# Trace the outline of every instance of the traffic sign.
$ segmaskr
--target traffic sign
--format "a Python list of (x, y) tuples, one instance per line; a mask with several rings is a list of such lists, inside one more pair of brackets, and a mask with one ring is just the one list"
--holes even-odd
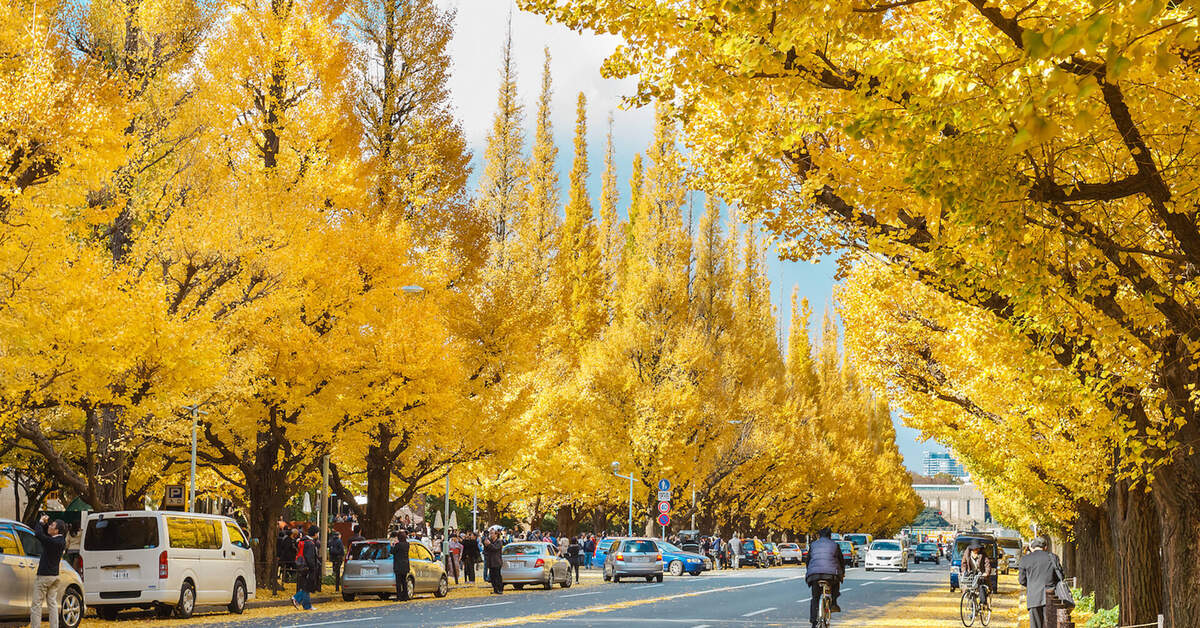
[(670, 516), (664, 513), (659, 515), (657, 519), (658, 524), (664, 527), (670, 525)]
[(665, 479), (660, 479), (658, 483), (658, 487), (659, 491), (669, 491), (671, 487), (669, 480)]
[(185, 504), (185, 492), (184, 485), (179, 484), (165, 486), (164, 507), (183, 507)]
[(670, 501), (671, 497), (670, 491), (659, 490), (658, 495), (658, 501)]
[(658, 503), (658, 513), (666, 514), (670, 512), (670, 503), (666, 501), (662, 501)]

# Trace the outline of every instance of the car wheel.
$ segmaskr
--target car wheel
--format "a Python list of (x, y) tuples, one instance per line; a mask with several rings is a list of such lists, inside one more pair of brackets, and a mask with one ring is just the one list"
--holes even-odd
[(195, 588), (193, 584), (190, 580), (185, 580), (181, 588), (179, 600), (175, 607), (174, 612), (175, 617), (181, 619), (186, 619), (191, 617), (195, 609)]
[(351, 602), (355, 601), (356, 597), (356, 593), (349, 593), (342, 591), (342, 599), (347, 602)]
[(230, 613), (241, 614), (245, 612), (248, 597), (247, 593), (246, 586), (242, 579), (238, 578), (234, 584), (231, 601), (227, 607)]
[(560, 586), (565, 589), (570, 588), (573, 584), (572, 576), (570, 571), (567, 572), (567, 577), (564, 581)]
[(97, 606), (96, 609), (97, 615), (102, 619), (108, 621), (114, 621), (117, 619), (120, 608), (115, 606), (109, 606)]
[(411, 575), (407, 581), (407, 598), (410, 600), (414, 598), (416, 594), (416, 585), (415, 580)]
[(67, 589), (60, 602), (60, 625), (70, 628), (76, 628), (82, 620), (84, 606), (82, 596), (78, 589), (72, 586)]
[(664, 575), (660, 573), (655, 578), (657, 582), (661, 583), (664, 579)]
[(605, 570), (602, 575), (603, 581), (607, 582), (611, 580), (611, 576), (607, 570)]
[(670, 561), (669, 568), (669, 572), (674, 576), (678, 576), (682, 575), (683, 571), (683, 566), (682, 562), (678, 560)]
[(618, 575), (614, 572), (612, 576), (612, 582), (617, 583), (621, 582), (620, 581), (620, 576)]
[(551, 590), (553, 582), (553, 577), (552, 572), (543, 584), (543, 590)]
[(443, 598), (447, 596), (449, 591), (448, 578), (444, 575), (440, 578), (438, 586), (433, 595), (438, 598)]

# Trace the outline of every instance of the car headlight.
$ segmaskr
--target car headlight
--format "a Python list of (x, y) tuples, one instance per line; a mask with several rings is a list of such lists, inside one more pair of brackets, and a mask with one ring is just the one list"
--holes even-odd
[(689, 563), (696, 563), (700, 562), (699, 559), (698, 559), (691, 558), (687, 559)]

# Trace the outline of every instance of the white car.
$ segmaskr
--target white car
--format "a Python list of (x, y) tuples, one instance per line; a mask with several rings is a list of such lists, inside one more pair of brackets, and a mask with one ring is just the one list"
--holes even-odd
[(867, 572), (879, 569), (895, 569), (902, 572), (908, 572), (908, 554), (901, 542), (897, 540), (877, 540), (872, 543), (867, 552), (865, 566)]
[(799, 545), (795, 543), (780, 543), (777, 547), (780, 559), (782, 563), (792, 562), (799, 564), (803, 562), (803, 553)]
[(255, 592), (254, 557), (246, 535), (232, 519), (222, 516), (193, 513), (153, 511), (122, 511), (90, 514), (84, 527), (80, 549), (86, 601), (103, 619), (114, 619), (120, 610), (131, 607), (154, 608), (159, 616), (190, 617), (198, 605), (225, 605), (232, 613), (242, 613)]

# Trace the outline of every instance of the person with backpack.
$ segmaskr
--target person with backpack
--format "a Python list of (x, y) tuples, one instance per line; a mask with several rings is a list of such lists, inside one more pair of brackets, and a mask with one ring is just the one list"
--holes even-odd
[(314, 579), (318, 576), (317, 572), (319, 565), (317, 554), (316, 542), (308, 535), (300, 533), (297, 540), (295, 563), (297, 592), (292, 598), (293, 606), (298, 610), (302, 609), (308, 611), (313, 610), (311, 599), (311, 592), (315, 591)]

